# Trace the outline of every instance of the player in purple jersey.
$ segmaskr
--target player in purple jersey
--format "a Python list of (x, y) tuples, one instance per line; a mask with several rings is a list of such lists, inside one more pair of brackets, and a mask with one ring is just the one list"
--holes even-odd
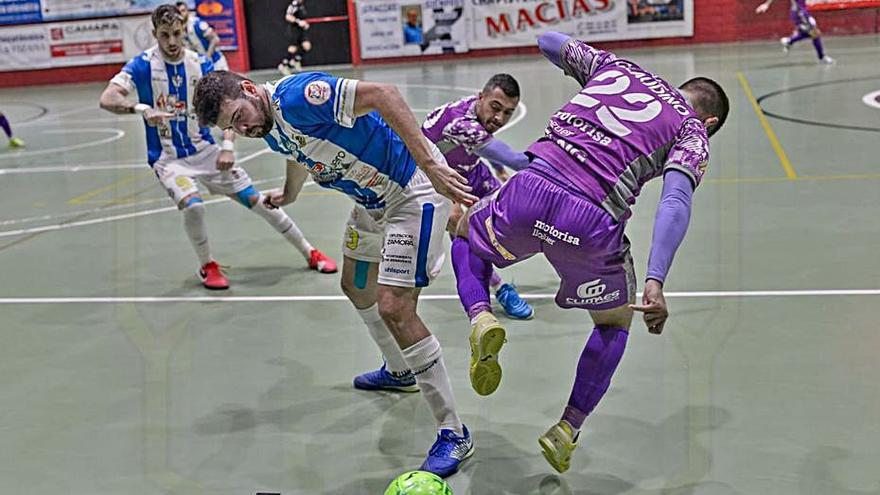
[[(470, 263), (457, 272), (466, 306), (488, 301), (487, 284), (492, 265), (504, 268), (542, 252), (562, 279), (555, 301), (560, 307), (588, 309), (595, 326), (580, 357), (571, 396), (560, 420), (539, 439), (544, 456), (560, 473), (568, 469), (581, 426), (606, 391), (623, 353), (634, 311), (642, 312), (649, 331), (658, 334), (662, 331), (668, 315), (662, 287), (674, 255), (685, 234), (689, 220), (692, 194), (706, 171), (709, 156), (708, 137), (719, 130), (727, 117), (729, 103), (720, 85), (706, 78), (691, 79), (677, 89), (631, 62), (559, 33), (543, 33), (537, 42), (544, 55), (581, 85), (581, 91), (553, 115), (543, 137), (526, 149), (532, 163), (505, 183), (496, 194), (477, 203), (460, 226), (459, 235), (470, 236)], [(663, 176), (663, 190), (657, 211), (642, 304), (635, 304), (636, 284), (629, 244), (624, 231), (631, 208), (646, 181)], [(488, 309), (475, 317), (470, 340), (472, 353), (470, 375), (473, 388), (482, 396), (493, 392), (500, 383), (501, 371), (497, 357), (505, 338), (505, 331)]]
[[(422, 126), (422, 131), (428, 139), (435, 143), (443, 153), (449, 165), (466, 178), (475, 196), (482, 198), (494, 193), (501, 185), (486, 164), (487, 160), (491, 165), (502, 182), (509, 178), (505, 166), (517, 171), (528, 165), (528, 159), (524, 153), (514, 151), (502, 141), (495, 139), (492, 135), (508, 123), (519, 103), (520, 92), (518, 82), (508, 74), (496, 74), (485, 85), (480, 93), (438, 107), (429, 114)], [(508, 316), (519, 319), (533, 318), (534, 309), (520, 297), (513, 284), (504, 283), (494, 270), (489, 283), (496, 295), (496, 299), (502, 306)], [(453, 240), (452, 261), (454, 269), (468, 261), (467, 239), (459, 237)], [(454, 235), (464, 211), (460, 205), (455, 205), (450, 215), (448, 226), (449, 233)], [(475, 308), (464, 307), (468, 315), (475, 315), (484, 309), (480, 306)]]
[[(309, 267), (323, 273), (333, 273), (337, 271), (335, 262), (313, 247), (290, 217), (284, 211), (265, 207), (262, 200), (263, 195), (254, 187), (248, 174), (235, 163), (233, 132), (225, 132), (223, 144), (218, 147), (207, 128), (199, 126), (191, 111), (191, 97), (196, 81), (213, 70), (212, 62), (184, 47), (185, 21), (175, 6), (163, 5), (154, 10), (151, 20), (157, 44), (130, 60), (106, 87), (100, 98), (100, 107), (115, 114), (141, 114), (145, 124), (147, 147), (147, 160), (159, 181), (182, 213), (185, 231), (200, 262), (199, 276), (205, 289), (226, 290), (230, 284), (211, 254), (205, 222), (206, 208), (196, 183), (201, 183), (212, 192), (229, 196), (263, 219), (302, 253)], [(128, 99), (129, 94), (137, 98), (136, 104)]]
[[(834, 64), (835, 60), (829, 56), (825, 55), (821, 37), (821, 33), (817, 26), (816, 20), (811, 16), (807, 9), (806, 0), (790, 0), (790, 17), (794, 24), (795, 28), (791, 36), (779, 38), (785, 52), (788, 53), (792, 45), (807, 38), (811, 38), (820, 63), (828, 65)], [(774, 0), (766, 0), (755, 9), (756, 14), (761, 14), (766, 13)]]
[(8, 120), (4, 114), (0, 111), (0, 127), (2, 127), (7, 137), (8, 141), (8, 146), (11, 148), (17, 148), (24, 147), (25, 143), (21, 139), (14, 136), (10, 125)]

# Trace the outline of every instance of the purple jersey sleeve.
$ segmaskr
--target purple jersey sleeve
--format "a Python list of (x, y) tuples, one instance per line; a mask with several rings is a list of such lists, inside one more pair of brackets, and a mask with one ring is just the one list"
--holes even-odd
[(469, 153), (473, 153), (474, 150), (485, 145), (492, 139), (492, 135), (478, 122), (471, 119), (457, 118), (445, 126), (442, 133), (444, 138), (455, 144), (462, 146)]
[(708, 166), (709, 150), (708, 136), (704, 125), (695, 117), (684, 122), (677, 135), (675, 142), (669, 152), (665, 165), (663, 170), (675, 169), (684, 172), (691, 180), (695, 188), (699, 185)]
[(585, 86), (596, 70), (618, 59), (614, 54), (594, 47), (582, 41), (571, 38), (562, 46), (560, 61), (562, 67), (566, 74), (574, 78), (581, 86)]
[(671, 170), (664, 177), (664, 184), (655, 218), (652, 243), (646, 277), (664, 283), (676, 252), (685, 236), (689, 222), (692, 202), (693, 186), (686, 175), (678, 170)]

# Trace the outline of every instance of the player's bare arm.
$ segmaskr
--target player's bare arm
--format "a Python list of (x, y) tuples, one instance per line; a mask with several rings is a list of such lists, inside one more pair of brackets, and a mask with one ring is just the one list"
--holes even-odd
[(110, 82), (102, 94), (99, 101), (100, 107), (103, 109), (116, 114), (127, 114), (142, 113), (146, 121), (153, 126), (162, 124), (174, 116), (173, 114), (157, 110), (144, 104), (134, 104), (127, 99), (128, 91), (123, 87), (115, 83)]
[(478, 199), (471, 194), (465, 178), (446, 165), (437, 161), (434, 157), (429, 143), (422, 133), (419, 125), (397, 87), (393, 85), (360, 81), (357, 87), (354, 107), (356, 115), (360, 116), (375, 110), (402, 139), (419, 167), (427, 174), (437, 191), (452, 200), (470, 206)]
[(226, 171), (232, 168), (235, 164), (235, 155), (234, 150), (235, 132), (231, 130), (225, 130), (223, 133), (223, 140), (221, 144), (221, 150), (218, 156), (217, 163), (217, 169), (221, 171)]
[(300, 193), (305, 182), (309, 175), (308, 169), (298, 161), (292, 160), (286, 160), (286, 180), (283, 188), (265, 192), (265, 197), (264, 204), (270, 208), (277, 208), (294, 202)]

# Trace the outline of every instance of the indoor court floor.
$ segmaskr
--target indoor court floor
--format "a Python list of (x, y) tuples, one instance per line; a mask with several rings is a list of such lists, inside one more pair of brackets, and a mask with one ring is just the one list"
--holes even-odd
[[(471, 391), (467, 374), (469, 325), (454, 294), (454, 276), (448, 263), (419, 306), (424, 319), (441, 341), (461, 415), (475, 437), (476, 453), (449, 482), (456, 495), (791, 494), (880, 494), (880, 335), (875, 318), (880, 300), (880, 102), (880, 38), (871, 36), (825, 39), (837, 66), (817, 66), (811, 45), (800, 44), (786, 57), (776, 42), (625, 50), (619, 54), (676, 83), (699, 74), (718, 79), (733, 103), (727, 126), (713, 139), (709, 172), (696, 193), (691, 225), (666, 285), (671, 317), (662, 336), (650, 335), (641, 321), (635, 321), (628, 348), (608, 394), (588, 421), (570, 471), (558, 476), (541, 456), (536, 439), (562, 414), (582, 346), (592, 327), (585, 312), (555, 308), (556, 274), (538, 257), (504, 271), (537, 308), (534, 321), (506, 321), (509, 341), (503, 352), (504, 379), (497, 393), (484, 399)], [(141, 119), (101, 112), (97, 102), (104, 83), (0, 90), (0, 106), (28, 148), (0, 151), (0, 494), (59, 495), (241, 495), (275, 491), (288, 495), (378, 495), (395, 476), (418, 467), (434, 439), (433, 419), (420, 396), (354, 391), (351, 378), (382, 363), (360, 319), (339, 290), (339, 276), (309, 272), (299, 254), (259, 218), (222, 197), (209, 202), (207, 220), (213, 254), (227, 270), (233, 288), (220, 294), (203, 290), (195, 277), (196, 259), (182, 229), (182, 220), (147, 166)], [(574, 94), (578, 86), (539, 56), (464, 60), (332, 71), (338, 75), (399, 84), (419, 119), (436, 106), (475, 92), (494, 72), (511, 72), (523, 86), (523, 103), (501, 139), (521, 150), (541, 134), (549, 116)], [(341, 240), (350, 200), (310, 184), (299, 201), (287, 208), (312, 243), (341, 261)], [(238, 158), (261, 188), (281, 186), (284, 162), (255, 140), (238, 139)], [(628, 229), (638, 273), (644, 274), (660, 180), (645, 188)]]

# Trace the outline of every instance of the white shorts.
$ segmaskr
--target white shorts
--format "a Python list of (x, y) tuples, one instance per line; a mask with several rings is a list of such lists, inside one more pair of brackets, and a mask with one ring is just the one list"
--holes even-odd
[(214, 63), (213, 61), (214, 69), (218, 71), (229, 71), (229, 68), (227, 60), (221, 51), (221, 57)]
[(176, 205), (181, 206), (181, 202), (185, 197), (199, 192), (195, 181), (201, 182), (212, 194), (233, 195), (251, 186), (252, 182), (246, 171), (239, 166), (235, 166), (229, 170), (221, 172), (216, 167), (216, 162), (221, 149), (215, 145), (210, 145), (194, 155), (182, 158), (160, 159), (153, 166), (154, 172)]
[(378, 282), (387, 285), (405, 287), (425, 287), (439, 274), (445, 258), (444, 241), (447, 221), (452, 202), (435, 191), (427, 176), (418, 168), (409, 183), (402, 191), (403, 199), (383, 210), (368, 210), (359, 205), (353, 209), (346, 226), (346, 232), (343, 243), (343, 252), (345, 256), (361, 261), (379, 263)]

